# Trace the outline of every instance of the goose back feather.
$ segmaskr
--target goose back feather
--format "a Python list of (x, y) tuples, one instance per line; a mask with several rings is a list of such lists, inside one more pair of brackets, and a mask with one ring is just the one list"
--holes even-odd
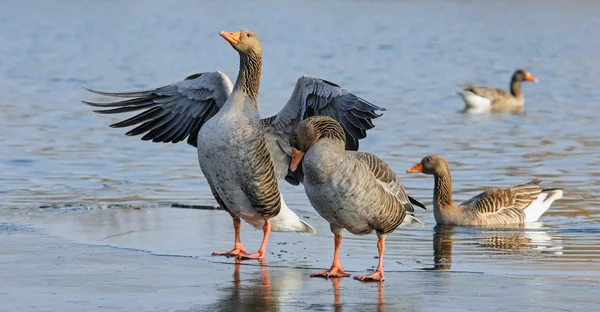
[(360, 162), (366, 164), (376, 181), (387, 191), (398, 198), (403, 203), (404, 209), (408, 212), (415, 212), (411, 201), (406, 193), (404, 188), (397, 176), (385, 162), (373, 154), (361, 152), (356, 152), (351, 154), (355, 158)]
[(541, 188), (539, 180), (529, 182), (529, 183), (506, 188), (501, 188), (491, 189), (484, 192), (459, 205), (463, 209), (474, 217), (472, 223), (479, 225), (520, 224), (528, 222), (535, 222), (550, 206), (554, 200), (564, 197), (561, 189), (551, 190), (546, 190)]
[(476, 95), (484, 98), (490, 101), (492, 105), (503, 101), (512, 100), (516, 98), (510, 93), (504, 90), (496, 88), (480, 87), (472, 84), (468, 84), (463, 91), (471, 92)]

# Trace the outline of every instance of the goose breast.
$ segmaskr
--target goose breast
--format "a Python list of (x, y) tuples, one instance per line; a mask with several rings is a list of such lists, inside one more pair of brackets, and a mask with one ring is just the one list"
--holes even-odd
[[(255, 181), (258, 159), (257, 154), (269, 155), (265, 140), (261, 130), (255, 125), (256, 121), (249, 118), (243, 114), (227, 114), (219, 113), (205, 123), (198, 133), (198, 146), (203, 147), (197, 149), (200, 166), (209, 183), (213, 185), (216, 192), (231, 212), (255, 227), (260, 228), (264, 222), (264, 214), (252, 204), (252, 200), (248, 197), (253, 195), (253, 184), (261, 181)], [(271, 160), (267, 157), (268, 165), (273, 166)], [(279, 191), (275, 188), (276, 195), (279, 196)]]

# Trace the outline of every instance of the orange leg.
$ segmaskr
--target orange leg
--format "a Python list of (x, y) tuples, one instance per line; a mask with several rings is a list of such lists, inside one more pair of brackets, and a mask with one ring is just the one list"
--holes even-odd
[(238, 218), (234, 218), (233, 221), (235, 240), (235, 242), (234, 249), (224, 252), (213, 252), (212, 255), (215, 256), (221, 255), (230, 256), (235, 256), (247, 254), (247, 253), (243, 246), (242, 245), (240, 238), (240, 230), (241, 220)]
[(264, 258), (269, 237), (271, 229), (271, 225), (269, 220), (266, 220), (264, 225), (263, 228), (263, 240), (261, 245), (257, 253), (251, 254), (247, 254), (239, 255), (238, 257), (242, 259), (260, 259)]
[(353, 278), (362, 281), (382, 281), (386, 278), (384, 278), (383, 269), (383, 257), (385, 249), (385, 238), (379, 238), (377, 244), (379, 255), (378, 267), (374, 273), (367, 275), (356, 276)]
[(310, 275), (312, 277), (323, 277), (327, 278), (332, 277), (348, 277), (351, 275), (344, 272), (339, 261), (339, 251), (342, 240), (342, 236), (335, 233), (334, 238), (334, 255), (333, 262), (330, 269), (322, 271), (316, 272)]

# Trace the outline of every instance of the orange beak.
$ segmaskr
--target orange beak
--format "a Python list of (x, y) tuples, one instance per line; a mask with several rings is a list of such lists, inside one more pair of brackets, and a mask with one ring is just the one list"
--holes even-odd
[(228, 32), (222, 31), (218, 34), (230, 43), (234, 45), (240, 42), (240, 33), (239, 31), (235, 32)]
[(296, 170), (301, 163), (304, 155), (304, 152), (302, 152), (294, 148), (292, 148), (292, 158), (290, 166), (290, 170), (293, 172)]
[(422, 165), (423, 164), (419, 163), (414, 166), (406, 171), (406, 173), (422, 173)]
[(533, 83), (537, 83), (538, 82), (537, 78), (536, 78), (529, 73), (527, 73), (525, 77), (525, 80), (535, 82)]

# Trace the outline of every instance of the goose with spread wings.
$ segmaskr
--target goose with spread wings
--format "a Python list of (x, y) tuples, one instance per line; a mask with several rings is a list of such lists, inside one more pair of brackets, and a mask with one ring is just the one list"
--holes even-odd
[[(310, 116), (323, 115), (336, 119), (343, 127), (347, 142), (346, 149), (358, 150), (358, 141), (366, 136), (366, 131), (374, 127), (372, 119), (379, 117), (384, 109), (370, 103), (335, 84), (322, 79), (305, 76), (299, 78), (287, 103), (277, 115), (262, 119), (257, 110), (259, 86), (262, 68), (262, 49), (258, 37), (251, 31), (241, 30), (234, 32), (220, 32), (221, 36), (238, 52), (240, 61), (238, 76), (234, 85), (226, 75), (218, 71), (196, 74), (176, 83), (150, 90), (113, 93), (87, 89), (99, 95), (126, 98), (125, 100), (109, 103), (83, 103), (104, 109), (94, 111), (101, 114), (115, 114), (143, 110), (139, 114), (110, 126), (116, 128), (136, 126), (125, 135), (142, 135), (142, 140), (177, 143), (187, 139), (187, 143), (196, 147), (200, 167), (218, 204), (232, 216), (235, 239), (234, 249), (224, 252), (216, 252), (212, 255), (224, 255), (250, 259), (264, 258), (270, 231), (291, 231), (303, 233), (315, 233), (314, 229), (287, 207), (279, 191), (279, 179), (284, 178), (295, 186), (303, 181), (302, 169), (291, 173), (289, 166), (292, 151), (288, 141), (290, 133), (300, 121)], [(263, 241), (257, 253), (248, 254), (240, 241), (239, 231), (242, 218), (252, 226), (263, 230)]]

